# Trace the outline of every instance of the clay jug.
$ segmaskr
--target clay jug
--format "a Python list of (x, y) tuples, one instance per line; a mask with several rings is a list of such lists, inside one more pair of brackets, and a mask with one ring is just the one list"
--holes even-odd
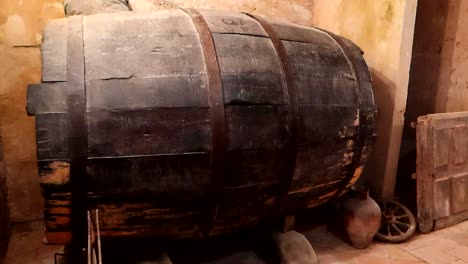
[(381, 210), (379, 206), (369, 195), (369, 191), (367, 187), (358, 185), (354, 185), (348, 193), (348, 197), (343, 201), (341, 209), (344, 223), (344, 227), (348, 241), (353, 247), (361, 249), (367, 248), (371, 243), (376, 233), (380, 227), (381, 221)]

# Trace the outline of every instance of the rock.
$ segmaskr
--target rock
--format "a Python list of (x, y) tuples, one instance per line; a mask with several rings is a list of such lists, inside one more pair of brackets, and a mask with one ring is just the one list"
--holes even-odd
[(151, 260), (147, 260), (137, 261), (133, 263), (135, 264), (172, 264), (172, 262), (168, 255), (165, 253), (161, 253), (157, 258)]
[(249, 251), (245, 251), (243, 252), (239, 252), (223, 258), (218, 260), (213, 261), (205, 264), (266, 264), (266, 262), (261, 259), (255, 252)]
[(281, 264), (317, 264), (317, 257), (314, 250), (305, 236), (295, 231), (290, 231), (286, 233), (276, 233), (273, 237), (277, 247), (280, 260)]

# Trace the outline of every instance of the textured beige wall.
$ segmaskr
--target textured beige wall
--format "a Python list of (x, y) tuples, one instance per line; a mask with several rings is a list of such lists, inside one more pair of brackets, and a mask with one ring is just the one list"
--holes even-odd
[(414, 28), (417, 0), (315, 0), (314, 5), (314, 24), (348, 38), (357, 44), (364, 51), (366, 60), (372, 71), (375, 100), (378, 108), (377, 127), (377, 139), (374, 151), (364, 172), (363, 181), (370, 185), (373, 191), (379, 196), (393, 199), (393, 194), (396, 176), (406, 103)]
[(171, 8), (182, 7), (187, 8), (191, 7), (196, 8), (206, 8), (223, 9), (235, 11), (247, 12), (264, 16), (270, 18), (275, 18), (289, 21), (295, 23), (309, 26), (313, 24), (313, 6), (315, 1), (309, 0), (291, 0), (287, 1), (283, 0), (128, 0), (134, 11), (139, 11), (156, 10), (166, 8)]
[(439, 79), (437, 87), (436, 108), (436, 112), (447, 112), (468, 111), (468, 73), (467, 75), (468, 65), (468, 1), (458, 0), (448, 0), (448, 11), (444, 34), (444, 41), (440, 53), (442, 58), (440, 66)]
[(41, 63), (39, 46), (41, 42), (41, 31), (46, 21), (50, 19), (63, 16), (63, 7), (60, 0), (2, 0), (0, 4), (0, 122), (0, 131), (3, 142), (5, 171), (6, 173), (11, 217), (13, 221), (24, 221), (42, 218), (42, 206), (36, 166), (34, 119), (26, 116), (25, 108), (26, 102), (26, 84), (31, 83), (36, 83), (40, 81)]

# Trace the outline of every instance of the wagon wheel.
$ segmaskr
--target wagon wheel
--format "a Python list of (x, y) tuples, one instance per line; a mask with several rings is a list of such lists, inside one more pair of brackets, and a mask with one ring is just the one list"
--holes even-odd
[(384, 242), (395, 243), (400, 243), (405, 241), (411, 237), (415, 233), (416, 229), (416, 221), (414, 216), (409, 209), (402, 204), (396, 201), (377, 201), (380, 207), (382, 212), (382, 216), (381, 225), (375, 237), (379, 240)]

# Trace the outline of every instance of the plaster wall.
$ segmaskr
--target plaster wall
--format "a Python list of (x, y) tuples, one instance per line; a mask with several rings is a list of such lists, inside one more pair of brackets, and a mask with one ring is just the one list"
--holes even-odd
[[(445, 21), (445, 25), (443, 41), (443, 45), (440, 51), (441, 61), (435, 103), (435, 112), (447, 112), (468, 111), (468, 26), (468, 2), (460, 0), (449, 0), (448, 3), (447, 17)], [(425, 76), (418, 76), (421, 78)]]
[(261, 15), (270, 18), (280, 19), (299, 24), (310, 26), (313, 24), (314, 5), (317, 0), (290, 0), (288, 1), (272, 0), (193, 0), (129, 0), (130, 5), (134, 11), (142, 11), (155, 10), (167, 8), (176, 8), (180, 7), (187, 8), (205, 8), (222, 9), (234, 11), (245, 12)]
[[(445, 104), (448, 93), (447, 84), (449, 80), (450, 72), (447, 70), (451, 63), (452, 59), (455, 41), (454, 37), (458, 22), (458, 11), (461, 0), (419, 0), (417, 10), (409, 85), (403, 137), (400, 153), (400, 163), (398, 169), (398, 180), (397, 184), (400, 186), (400, 196), (408, 195), (408, 201), (415, 201), (416, 189), (415, 182), (411, 178), (411, 174), (416, 171), (416, 130), (411, 126), (412, 122), (416, 122), (418, 117), (436, 112), (436, 101), (439, 105), (439, 111), (445, 111)], [(439, 82), (441, 90), (439, 93)]]
[(375, 195), (386, 198), (393, 198), (406, 103), (414, 28), (417, 0), (385, 0), (381, 1), (369, 0), (316, 0), (314, 7), (314, 25), (328, 30), (348, 38), (357, 44), (364, 52), (364, 56), (371, 70), (373, 81), (374, 94), (378, 110), (377, 121), (377, 138), (374, 150), (361, 180), (370, 186)]
[(62, 0), (19, 0), (7, 1), (0, 1), (0, 119), (0, 134), (2, 138), (5, 170), (9, 204), (12, 222), (20, 222), (42, 218), (42, 204), (36, 166), (34, 119), (26, 116), (25, 108), (26, 104), (26, 84), (40, 82), (41, 66), (40, 52), (41, 36), (42, 29), (47, 20), (63, 16)]
[(8, 204), (7, 195), (6, 180), (6, 176), (3, 169), (4, 168), (3, 163), (1, 137), (0, 138), (0, 264), (5, 253), (7, 249), (10, 232), (10, 221)]

